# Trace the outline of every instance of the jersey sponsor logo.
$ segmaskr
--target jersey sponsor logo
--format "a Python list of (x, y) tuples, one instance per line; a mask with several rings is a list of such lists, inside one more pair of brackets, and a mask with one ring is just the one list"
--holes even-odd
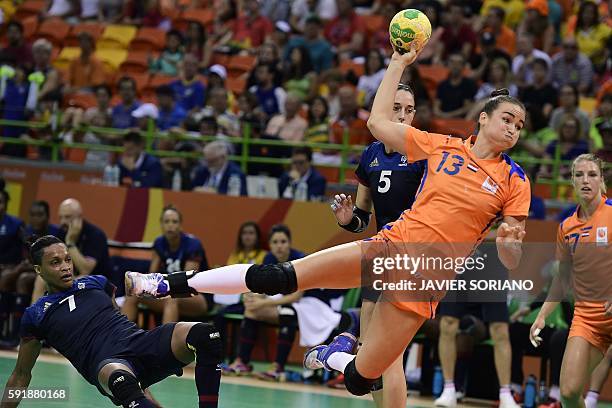
[(473, 172), (477, 172), (478, 171), (478, 167), (472, 164), (473, 163), (468, 163), (467, 168)]
[(407, 159), (405, 155), (402, 155), (400, 159), (400, 164), (398, 166), (406, 167), (408, 166)]
[(47, 302), (46, 301), (43, 307), (43, 312), (45, 312), (52, 304), (53, 303)]
[(79, 290), (80, 289), (85, 289), (85, 282), (78, 282), (77, 286)]
[(369, 167), (375, 167), (379, 166), (379, 163), (376, 157), (371, 161), (373, 162), (370, 162)]
[(7, 231), (6, 225), (2, 225), (0, 228), (0, 235), (6, 235)]
[(607, 227), (598, 227), (597, 229), (596, 242), (599, 246), (600, 244), (605, 246), (608, 242), (608, 234)]
[(491, 193), (491, 194), (495, 194), (497, 192), (498, 186), (490, 177), (487, 177), (487, 178), (483, 183), (481, 187), (485, 190)]

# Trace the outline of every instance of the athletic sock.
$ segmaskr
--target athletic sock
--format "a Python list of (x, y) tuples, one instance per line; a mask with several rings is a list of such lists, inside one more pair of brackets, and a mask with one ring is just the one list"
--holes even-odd
[(283, 371), (293, 344), (296, 334), (297, 328), (294, 326), (281, 326), (279, 330), (279, 334), (277, 346), (277, 351), (276, 362), (280, 371)]
[(346, 367), (354, 358), (355, 360), (356, 355), (351, 354), (343, 352), (335, 352), (330, 355), (327, 360), (328, 366), (340, 372), (344, 373)]
[(249, 318), (244, 318), (241, 324), (240, 337), (240, 341), (238, 357), (241, 359), (244, 364), (248, 364), (250, 361), (252, 351), (255, 345), (257, 334), (258, 323), (254, 320)]
[(501, 387), (500, 385), (499, 394), (499, 395), (501, 399), (503, 395), (510, 395), (508, 396), (512, 397), (511, 389), (510, 385), (502, 385)]
[(595, 391), (591, 390), (589, 390), (586, 396), (585, 400), (585, 404), (586, 408), (596, 408), (599, 396), (599, 393)]
[(201, 293), (230, 294), (237, 294), (250, 292), (246, 285), (245, 277), (247, 270), (253, 265), (247, 264), (235, 264), (197, 273), (187, 281), (190, 287)]
[(444, 389), (443, 393), (444, 392), (449, 392), (456, 393), (455, 385), (454, 380), (445, 380)]
[(221, 375), (221, 371), (217, 364), (196, 364), (195, 371), (195, 378), (199, 399), (199, 408), (214, 408), (218, 407), (218, 400)]
[(558, 385), (552, 385), (549, 391), (549, 398), (559, 401), (561, 400), (560, 389)]

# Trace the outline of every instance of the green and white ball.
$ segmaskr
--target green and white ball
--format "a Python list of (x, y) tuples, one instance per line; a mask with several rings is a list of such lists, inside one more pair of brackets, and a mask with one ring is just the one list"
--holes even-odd
[(432, 29), (430, 21), (424, 13), (416, 9), (406, 9), (397, 13), (390, 22), (389, 31), (391, 44), (399, 53), (407, 52), (412, 44), (414, 44), (414, 48), (417, 52), (423, 48), (431, 37)]

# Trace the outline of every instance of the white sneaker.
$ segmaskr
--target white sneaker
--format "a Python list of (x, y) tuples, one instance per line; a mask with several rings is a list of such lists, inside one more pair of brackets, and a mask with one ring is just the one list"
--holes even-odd
[(438, 407), (445, 407), (452, 408), (456, 407), (457, 403), (457, 398), (456, 391), (451, 388), (445, 388), (443, 392), (440, 397), (435, 400), (434, 405)]
[(503, 393), (505, 394), (500, 394), (500, 399), (499, 408), (520, 408), (520, 405), (517, 404), (513, 397), (510, 393)]
[(126, 296), (132, 296), (148, 298), (161, 298), (169, 295), (169, 290), (168, 286), (164, 280), (164, 275), (157, 273), (144, 274), (136, 272), (125, 272), (125, 290)]

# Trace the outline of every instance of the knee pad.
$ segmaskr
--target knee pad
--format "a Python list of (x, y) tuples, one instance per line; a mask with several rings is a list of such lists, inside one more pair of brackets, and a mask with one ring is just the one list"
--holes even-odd
[(383, 379), (381, 375), (373, 384), (371, 390), (373, 392), (379, 391), (383, 389)]
[(282, 294), (286, 295), (297, 291), (297, 277), (293, 265), (289, 262), (270, 265), (252, 265), (247, 271), (245, 279), (247, 287), (254, 293), (260, 293), (270, 295)]
[(191, 328), (186, 338), (186, 343), (188, 348), (193, 351), (196, 357), (196, 364), (202, 364), (206, 365), (215, 364), (220, 364), (222, 361), (223, 344), (219, 332), (214, 325), (207, 323), (198, 323)]
[(112, 372), (109, 378), (108, 387), (115, 399), (120, 403), (125, 406), (133, 401), (137, 400), (140, 398), (145, 398), (143, 392), (135, 376), (128, 371), (119, 369)]
[(284, 326), (294, 328), (298, 326), (298, 322), (297, 313), (295, 309), (290, 305), (283, 305), (279, 307), (279, 326)]
[(353, 395), (362, 396), (367, 394), (371, 391), (374, 384), (376, 380), (367, 379), (362, 376), (357, 372), (355, 364), (355, 358), (346, 366), (344, 373), (345, 377), (345, 385), (348, 391)]
[(188, 279), (189, 279), (199, 272), (195, 271), (179, 271), (177, 272), (169, 273), (166, 277), (169, 283), (170, 287), (170, 293), (171, 297), (176, 298), (183, 298), (190, 297), (199, 293), (188, 285)]

